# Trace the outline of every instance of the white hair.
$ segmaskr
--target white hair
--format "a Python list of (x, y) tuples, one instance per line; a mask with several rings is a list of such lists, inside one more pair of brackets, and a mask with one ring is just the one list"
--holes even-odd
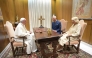
[(55, 14), (54, 16), (53, 14), (53, 18), (56, 18)]
[(77, 17), (72, 17), (72, 21), (73, 20), (78, 23), (79, 22), (79, 18)]
[(20, 21), (21, 22), (27, 19), (24, 18), (21, 18)]

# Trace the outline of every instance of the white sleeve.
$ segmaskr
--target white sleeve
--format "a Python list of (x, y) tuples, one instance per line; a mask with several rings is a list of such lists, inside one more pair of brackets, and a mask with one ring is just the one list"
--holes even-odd
[(30, 34), (31, 33), (23, 32), (21, 27), (19, 27), (15, 29), (15, 35), (18, 36), (26, 36)]
[(80, 34), (81, 28), (80, 24), (78, 24), (76, 28), (75, 33), (72, 34), (72, 36), (76, 36)]

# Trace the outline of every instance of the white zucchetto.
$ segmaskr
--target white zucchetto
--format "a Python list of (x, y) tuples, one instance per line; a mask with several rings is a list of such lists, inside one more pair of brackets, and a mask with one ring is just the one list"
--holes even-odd
[(20, 21), (21, 22), (27, 19), (24, 18), (21, 18)]

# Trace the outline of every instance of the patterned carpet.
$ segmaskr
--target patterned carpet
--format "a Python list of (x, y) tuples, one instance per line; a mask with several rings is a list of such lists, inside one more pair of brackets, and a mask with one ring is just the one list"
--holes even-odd
[[(57, 52), (58, 56), (57, 58), (92, 58), (92, 55), (90, 55), (87, 53), (81, 50), (80, 50), (78, 54), (65, 54)], [(44, 58), (42, 57), (40, 52), (36, 52), (35, 54), (27, 55), (20, 56), (14, 57), (17, 58)], [(13, 56), (11, 48), (11, 46), (4, 55), (3, 58), (14, 58)], [(46, 52), (52, 52), (47, 50), (46, 50)], [(49, 58), (51, 58), (50, 56)]]

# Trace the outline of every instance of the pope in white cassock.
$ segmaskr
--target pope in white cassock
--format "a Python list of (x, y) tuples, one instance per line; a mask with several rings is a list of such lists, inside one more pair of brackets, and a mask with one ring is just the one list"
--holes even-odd
[[(59, 38), (58, 43), (59, 41), (59, 44), (57, 48), (58, 51), (60, 51), (60, 46), (64, 46), (64, 44), (70, 44), (68, 43), (69, 39), (67, 39), (67, 36), (75, 36), (80, 35), (80, 33), (81, 27), (79, 23), (78, 25), (79, 21), (78, 17), (73, 17), (72, 20), (73, 25), (71, 26), (67, 32), (63, 34), (63, 36)], [(71, 38), (70, 40), (71, 42), (75, 40), (77, 40), (77, 38)]]
[(26, 26), (25, 28), (26, 20), (25, 18), (21, 18), (20, 21), (20, 22), (15, 29), (15, 38), (19, 38), (14, 40), (18, 42), (23, 42), (23, 39), (17, 37), (22, 36), (26, 36), (27, 38), (26, 40), (25, 38), (25, 42), (27, 45), (27, 49), (26, 50), (27, 54), (30, 54), (32, 52), (36, 52), (37, 50), (37, 48), (35, 42), (34, 33), (27, 31)]

